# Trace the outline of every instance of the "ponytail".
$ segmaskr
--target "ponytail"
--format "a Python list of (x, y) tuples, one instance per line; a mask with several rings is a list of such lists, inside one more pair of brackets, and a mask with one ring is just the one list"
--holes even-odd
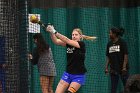
[(92, 41), (97, 39), (97, 37), (93, 36), (82, 35), (83, 39), (87, 40), (91, 40)]
[(92, 41), (97, 39), (98, 38), (94, 36), (90, 36), (84, 35), (83, 34), (80, 28), (75, 28), (74, 30), (78, 32), (82, 37), (82, 41), (83, 39), (87, 40), (91, 40)]

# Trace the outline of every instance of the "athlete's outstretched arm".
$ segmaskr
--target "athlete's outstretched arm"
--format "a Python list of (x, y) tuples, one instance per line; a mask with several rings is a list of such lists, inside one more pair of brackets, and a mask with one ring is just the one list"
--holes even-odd
[[(64, 44), (60, 44), (63, 42), (64, 43), (66, 44), (64, 45), (68, 44), (75, 47), (80, 48), (80, 46), (78, 42), (70, 39), (63, 35), (59, 33), (55, 30), (53, 26), (49, 25), (47, 28), (47, 31), (51, 33), (51, 37), (54, 43), (58, 44), (59, 45), (59, 44), (62, 45)], [(62, 41), (57, 41), (56, 39), (58, 38), (60, 40)], [(58, 42), (59, 42), (59, 43), (58, 43)], [(60, 42), (61, 42), (61, 43), (60, 43)]]
[(57, 45), (66, 46), (66, 43), (57, 38), (55, 34), (51, 33), (50, 34), (51, 38), (54, 44), (55, 43)]

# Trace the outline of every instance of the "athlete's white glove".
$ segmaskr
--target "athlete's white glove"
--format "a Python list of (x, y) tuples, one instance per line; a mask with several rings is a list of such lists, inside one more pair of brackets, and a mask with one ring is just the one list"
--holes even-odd
[(47, 27), (47, 31), (52, 32), (50, 33), (56, 34), (57, 32), (54, 28), (54, 26), (52, 25), (48, 25)]

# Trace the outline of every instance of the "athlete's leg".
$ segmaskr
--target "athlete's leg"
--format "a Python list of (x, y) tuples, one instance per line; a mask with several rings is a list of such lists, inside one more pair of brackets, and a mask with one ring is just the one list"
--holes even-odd
[(68, 91), (70, 91), (72, 93), (76, 93), (81, 86), (82, 85), (84, 85), (85, 81), (85, 75), (71, 75), (72, 81), (68, 89)]
[(68, 87), (69, 85), (69, 83), (61, 79), (57, 86), (56, 91), (55, 93), (64, 93)]
[(67, 93), (76, 93), (81, 86), (82, 85), (76, 82), (72, 82), (69, 87), (68, 90), (69, 92)]
[(64, 72), (59, 83), (58, 84), (56, 89), (56, 93), (64, 93), (68, 87), (71, 81), (70, 74), (66, 72)]

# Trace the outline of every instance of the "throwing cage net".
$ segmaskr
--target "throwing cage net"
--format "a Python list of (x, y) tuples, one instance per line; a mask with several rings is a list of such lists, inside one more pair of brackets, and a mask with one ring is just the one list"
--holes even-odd
[[(106, 60), (106, 46), (109, 39), (109, 29), (112, 27), (124, 27), (125, 31), (123, 38), (127, 42), (128, 46), (129, 56), (130, 74), (140, 74), (140, 30), (140, 2), (135, 0), (75, 0), (0, 0), (0, 93), (42, 93), (41, 90), (38, 69), (36, 65), (32, 65), (28, 58), (28, 53), (32, 51), (34, 45), (32, 37), (33, 37), (34, 33), (29, 32), (29, 14), (40, 14), (40, 19), (43, 23), (47, 24), (48, 23), (52, 23), (55, 27), (57, 31), (71, 38), (71, 33), (74, 28), (81, 28), (83, 33), (86, 35), (98, 37), (96, 41), (84, 41), (86, 44), (86, 57), (85, 64), (87, 69), (85, 86), (84, 84), (77, 93), (110, 93), (111, 86), (110, 85), (110, 77), (104, 73), (105, 66)], [(65, 48), (58, 46), (54, 45), (51, 40), (49, 34), (41, 26), (39, 30), (37, 25), (30, 28), (33, 29), (37, 28), (43, 35), (45, 39), (51, 46), (54, 58), (54, 61), (56, 65), (57, 75), (55, 78), (53, 89), (55, 91), (57, 85), (62, 75), (65, 70), (66, 62), (66, 57)], [(118, 93), (122, 91), (123, 87), (120, 80), (117, 91)]]

